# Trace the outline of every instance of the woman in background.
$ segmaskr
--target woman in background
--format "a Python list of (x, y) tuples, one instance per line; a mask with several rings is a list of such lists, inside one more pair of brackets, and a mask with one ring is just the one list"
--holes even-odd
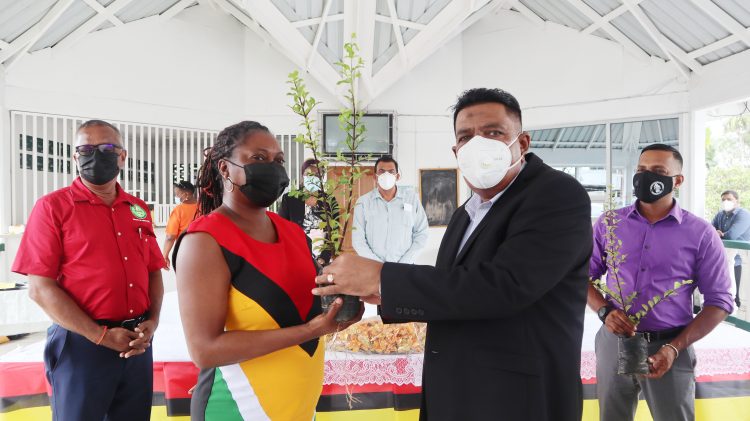
[[(319, 266), (327, 266), (331, 259), (331, 250), (320, 250), (315, 240), (325, 236), (325, 232), (319, 228), (328, 204), (321, 195), (325, 194), (321, 190), (320, 181), (316, 174), (319, 169), (317, 159), (308, 159), (302, 163), (301, 168), (302, 181), (299, 189), (304, 191), (309, 197), (305, 200), (285, 194), (283, 195), (279, 211), (280, 216), (298, 225), (304, 230), (316, 260)], [(337, 220), (339, 216), (338, 202), (333, 198), (333, 215)]]
[(304, 232), (298, 226), (265, 209), (279, 197), (289, 183), (284, 167), (284, 157), (277, 141), (267, 128), (256, 122), (244, 121), (223, 130), (207, 153), (199, 175), (199, 215), (178, 242), (174, 257), (181, 317), (191, 358), (201, 370), (191, 401), (191, 419), (196, 420), (311, 420), (322, 388), (324, 347), (318, 338), (349, 325), (337, 325), (334, 318), (340, 307), (340, 301), (325, 315), (321, 315), (320, 300), (311, 294), (316, 273)]
[(195, 186), (187, 180), (183, 180), (174, 184), (174, 192), (175, 198), (179, 204), (174, 208), (170, 214), (165, 231), (166, 235), (163, 247), (163, 254), (165, 261), (167, 270), (171, 269), (169, 254), (178, 236), (187, 229), (188, 225), (194, 220), (197, 210), (197, 201), (195, 197)]

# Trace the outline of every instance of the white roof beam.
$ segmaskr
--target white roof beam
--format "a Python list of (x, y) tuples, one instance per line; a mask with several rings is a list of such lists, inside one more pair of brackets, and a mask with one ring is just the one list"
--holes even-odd
[[(0, 54), (0, 62), (5, 64), (5, 70), (7, 71), (25, 55), (28, 51), (54, 24), (62, 15), (76, 0), (58, 0), (50, 10), (46, 13), (42, 19), (8, 45), (8, 48), (2, 50)], [(12, 61), (5, 63), (13, 54), (17, 55)]]
[[(75, 30), (60, 41), (54, 46), (57, 48), (65, 49), (79, 41), (83, 37), (101, 25), (106, 20), (106, 16), (98, 13), (80, 26)], [(116, 0), (105, 8), (111, 15), (113, 15), (133, 1), (131, 0)]]
[[(316, 25), (322, 21), (321, 16), (292, 22), (291, 23), (295, 28), (306, 27)], [(327, 15), (326, 22), (343, 21), (345, 16), (342, 12), (341, 14)]]
[[(398, 25), (406, 28), (419, 30), (423, 30), (427, 25), (419, 23), (401, 19), (397, 19)], [(374, 17), (375, 21), (385, 23), (392, 24), (392, 17), (384, 16), (377, 13)]]
[(750, 46), (750, 34), (744, 26), (710, 0), (692, 0), (693, 3), (718, 22), (732, 34), (736, 36), (744, 43), (748, 46)]
[[(244, 9), (253, 20), (263, 27), (272, 38), (284, 46), (282, 51), (286, 51), (285, 55), (297, 65), (304, 69), (324, 87), (338, 98), (343, 103), (343, 98), (338, 91), (336, 83), (339, 79), (339, 75), (333, 67), (325, 60), (314, 60), (307, 66), (307, 60), (310, 54), (318, 54), (309, 42), (292, 24), (270, 0), (244, 0)], [(221, 3), (227, 0), (213, 0)]]
[(401, 28), (398, 23), (399, 19), (397, 13), (394, 0), (387, 0), (391, 21), (391, 25), (394, 32), (399, 52), (399, 55), (404, 66), (408, 66), (408, 57), (405, 48), (403, 37), (401, 32)]
[(278, 42), (256, 22), (249, 17), (242, 11), (227, 0), (208, 0), (212, 4), (235, 18), (246, 27), (251, 30), (263, 39), (267, 44), (272, 46), (284, 55), (296, 65), (303, 69), (304, 66), (304, 61), (290, 53), (284, 46), (284, 45)]
[(361, 0), (357, 1), (344, 1), (344, 13), (346, 17), (344, 23), (344, 39), (346, 43), (352, 33), (356, 33), (357, 37), (356, 40), (360, 50), (359, 53), (363, 61), (363, 66), (360, 81), (362, 89), (359, 94), (362, 105), (368, 104), (374, 97), (374, 91), (372, 77), (372, 67), (374, 50), (376, 6), (376, 0)]
[[(594, 130), (590, 139), (586, 147), (586, 150), (589, 150), (592, 146), (595, 140), (599, 134), (603, 129), (601, 125), (597, 125)], [(606, 127), (606, 126), (607, 125), (603, 126)]]
[[(639, 58), (648, 58), (649, 56), (645, 51), (632, 41), (608, 21), (601, 23), (601, 29), (603, 30), (630, 52)], [(581, 0), (567, 0), (569, 3), (585, 16), (593, 22), (595, 22), (602, 17), (592, 8)]]
[(314, 39), (311, 50), (308, 56), (306, 68), (308, 68), (312, 65), (314, 58), (318, 55), (317, 50), (324, 29), (326, 24), (326, 19), (330, 11), (332, 0), (326, 0), (322, 13), (321, 18), (320, 24), (318, 26)]
[(562, 128), (559, 128), (552, 147), (553, 151), (554, 150), (557, 148), (562, 136), (563, 132), (566, 129)]
[(510, 0), (490, 0), (473, 13), (467, 18), (457, 27), (456, 27), (448, 37), (448, 39), (451, 39), (464, 31), (489, 14), (503, 8)]
[(661, 124), (661, 120), (657, 119), (657, 130), (659, 141), (659, 143), (663, 143), (663, 138)]
[[(627, 5), (623, 4), (597, 19), (595, 19), (592, 24), (582, 30), (581, 33), (586, 34), (590, 34), (598, 29), (605, 23), (610, 22), (614, 19), (618, 17), (628, 11)], [(634, 4), (639, 5), (643, 0), (635, 0)]]
[(545, 24), (546, 21), (530, 9), (523, 4), (518, 0), (516, 0), (511, 7), (516, 10), (522, 15), (535, 24), (540, 26)]
[(652, 39), (667, 56), (677, 69), (679, 73), (685, 80), (689, 80), (689, 74), (683, 66), (684, 65), (694, 72), (698, 73), (702, 73), (702, 65), (690, 57), (678, 46), (668, 39), (658, 30), (654, 24), (645, 14), (639, 6), (634, 4), (633, 0), (623, 0), (630, 11)]
[(165, 11), (160, 14), (161, 18), (165, 20), (171, 19), (182, 11), (190, 6), (195, 3), (195, 0), (181, 0), (175, 4)]
[(688, 53), (688, 57), (695, 59), (704, 55), (725, 47), (740, 41), (740, 38), (736, 35), (731, 35), (729, 36), (710, 44), (692, 51)]
[(409, 59), (407, 67), (396, 60), (390, 60), (373, 78), (373, 84), (376, 90), (374, 97), (383, 92), (403, 76), (408, 71), (431, 55), (455, 34), (454, 30), (477, 9), (472, 0), (454, 0), (449, 3), (435, 16), (426, 29), (417, 34), (405, 47), (405, 52)]
[(85, 3), (99, 14), (105, 17), (111, 23), (116, 26), (122, 26), (124, 23), (112, 13), (105, 8), (96, 0), (84, 0)]

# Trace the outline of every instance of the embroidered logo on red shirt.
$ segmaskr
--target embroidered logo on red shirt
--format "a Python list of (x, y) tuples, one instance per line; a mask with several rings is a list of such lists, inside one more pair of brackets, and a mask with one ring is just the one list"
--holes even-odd
[(145, 218), (147, 214), (145, 210), (143, 208), (136, 204), (131, 204), (130, 209), (131, 212), (136, 218), (141, 219)]

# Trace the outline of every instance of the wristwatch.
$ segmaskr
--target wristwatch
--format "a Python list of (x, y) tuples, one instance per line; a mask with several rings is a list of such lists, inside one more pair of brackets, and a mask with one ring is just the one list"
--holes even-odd
[(614, 311), (614, 306), (610, 304), (608, 304), (601, 307), (600, 308), (597, 312), (597, 314), (599, 318), (602, 322), (603, 323), (605, 322), (608, 315), (613, 309)]

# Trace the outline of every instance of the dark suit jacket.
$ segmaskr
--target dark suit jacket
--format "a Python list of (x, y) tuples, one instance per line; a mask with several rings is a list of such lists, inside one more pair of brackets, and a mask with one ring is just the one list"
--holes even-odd
[(592, 234), (589, 197), (583, 187), (573, 178), (544, 164), (538, 156), (526, 154), (527, 164), (515, 181), (498, 200), (472, 234), (457, 257), (458, 248), (470, 221), (463, 206), (455, 212), (448, 226), (439, 250), (436, 267), (385, 263), (381, 272), (382, 317), (428, 322), (424, 362), (421, 420), (450, 420), (567, 421), (580, 420), (582, 415), (582, 389), (580, 375), (581, 346), (587, 290), (589, 260), (592, 250)]

